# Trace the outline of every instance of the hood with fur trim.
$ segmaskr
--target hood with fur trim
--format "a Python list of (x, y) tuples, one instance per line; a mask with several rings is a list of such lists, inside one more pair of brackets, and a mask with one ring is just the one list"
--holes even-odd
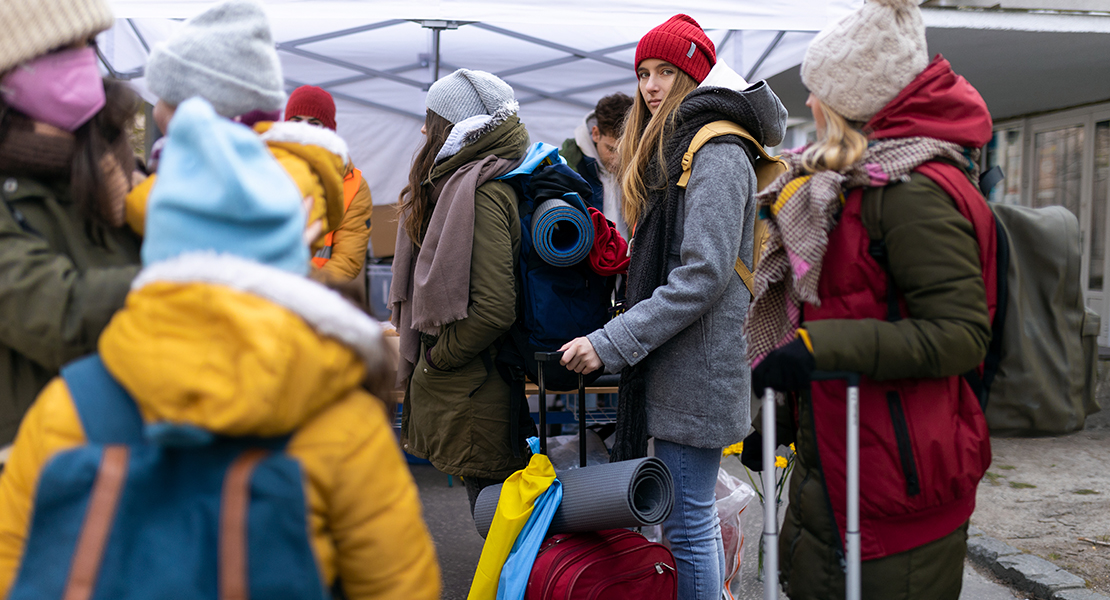
[(493, 115), (480, 114), (463, 120), (455, 124), (437, 155), (435, 160), (437, 164), (457, 154), (465, 147), (473, 144), (487, 134), (492, 132), (518, 112), (519, 104), (514, 100), (497, 109)]
[(265, 437), (289, 434), (318, 411), (346, 396), (359, 385), (368, 369), (383, 369), (388, 360), (380, 325), (334, 292), (305, 278), (233, 256), (208, 252), (188, 254), (149, 266), (135, 279), (125, 304), (102, 334), (98, 349), (109, 372), (133, 395), (146, 422), (194, 426), (220, 435)]

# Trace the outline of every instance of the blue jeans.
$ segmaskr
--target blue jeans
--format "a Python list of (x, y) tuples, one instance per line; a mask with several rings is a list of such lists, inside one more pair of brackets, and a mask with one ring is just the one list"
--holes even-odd
[(665, 463), (673, 476), (675, 487), (675, 505), (670, 515), (663, 525), (663, 532), (670, 544), (676, 560), (679, 600), (717, 600), (721, 599), (725, 567), (725, 558), (719, 522), (715, 506), (715, 487), (722, 454), (722, 448), (705, 449), (669, 442), (656, 438), (654, 444), (656, 456)]

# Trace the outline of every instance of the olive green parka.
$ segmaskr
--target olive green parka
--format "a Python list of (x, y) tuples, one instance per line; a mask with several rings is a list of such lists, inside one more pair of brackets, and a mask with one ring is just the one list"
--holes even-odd
[(68, 182), (0, 173), (0, 283), (0, 444), (11, 444), (22, 417), (37, 395), (66, 362), (94, 351), (101, 332), (122, 303), (139, 268), (139, 240), (125, 228), (115, 229), (89, 223), (71, 199)]
[[(519, 283), (517, 265), (522, 242), (516, 195), (510, 186), (494, 179), (479, 186), (475, 194), (475, 220), (467, 317), (442, 327), (436, 340), (424, 335), (419, 358), (405, 394), (401, 433), (403, 448), (415, 456), (428, 459), (436, 468), (451, 475), (501, 479), (526, 466), (526, 458), (514, 455), (510, 434), (509, 388), (493, 364), (502, 339), (517, 319)], [(515, 115), (435, 167), (429, 177), (433, 200), (449, 177), (462, 166), (492, 155), (505, 159), (523, 158), (529, 143), (528, 131)], [(434, 367), (425, 358), (428, 347)]]

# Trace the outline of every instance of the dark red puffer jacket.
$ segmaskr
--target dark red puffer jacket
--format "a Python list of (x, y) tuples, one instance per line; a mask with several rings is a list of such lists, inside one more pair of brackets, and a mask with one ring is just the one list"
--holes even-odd
[[(860, 389), (861, 536), (864, 561), (901, 552), (943, 537), (965, 522), (973, 512), (977, 485), (991, 460), (986, 422), (970, 385), (958, 374), (947, 377), (874, 381), (864, 377)], [(939, 56), (909, 86), (866, 125), (872, 139), (927, 136), (978, 149), (991, 138), (992, 123), (984, 101), (968, 82), (953, 72), (948, 62)], [(822, 306), (805, 305), (805, 322), (829, 319), (887, 319), (887, 273), (869, 253), (870, 240), (859, 215), (863, 189), (850, 190), (839, 224), (830, 234), (818, 290)], [(843, 540), (846, 526), (845, 503), (845, 383), (822, 382), (812, 385), (813, 428), (829, 498)], [(994, 219), (985, 201), (962, 169), (933, 161), (916, 169), (939, 185), (974, 227), (979, 243), (988, 306), (993, 317), (996, 288)], [(904, 303), (900, 302), (901, 315), (910, 318)]]

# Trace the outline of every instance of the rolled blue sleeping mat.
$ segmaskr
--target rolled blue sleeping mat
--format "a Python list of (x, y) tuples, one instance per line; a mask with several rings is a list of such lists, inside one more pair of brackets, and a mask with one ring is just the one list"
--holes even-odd
[(587, 257), (593, 245), (594, 231), (592, 219), (583, 210), (560, 198), (553, 198), (543, 202), (534, 211), (532, 219), (532, 240), (537, 253), (544, 262), (557, 267), (567, 267), (575, 265)]
[[(670, 514), (674, 501), (673, 477), (664, 463), (653, 456), (632, 460), (578, 468), (556, 473), (563, 486), (563, 497), (551, 523), (548, 535), (656, 525), (661, 524)], [(474, 519), (479, 534), (484, 538), (489, 531), (501, 492), (501, 484), (484, 488), (475, 502)]]

